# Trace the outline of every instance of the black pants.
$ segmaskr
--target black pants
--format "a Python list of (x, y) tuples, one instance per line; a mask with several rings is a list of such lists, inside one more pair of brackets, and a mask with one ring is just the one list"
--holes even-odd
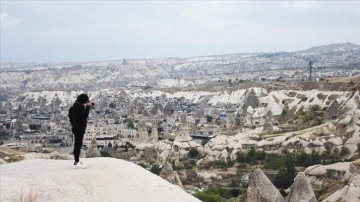
[(79, 162), (79, 158), (81, 150), (81, 148), (83, 144), (83, 139), (85, 131), (86, 130), (82, 130), (74, 129), (73, 127), (74, 140), (75, 140), (74, 145), (74, 159), (76, 163)]

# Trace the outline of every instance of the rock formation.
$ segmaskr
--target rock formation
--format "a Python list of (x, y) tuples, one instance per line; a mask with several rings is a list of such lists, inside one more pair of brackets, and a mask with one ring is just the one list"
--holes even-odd
[(247, 191), (247, 201), (256, 202), (282, 202), (286, 201), (284, 199), (278, 190), (271, 182), (263, 172), (261, 169), (257, 169), (252, 173), (250, 174), (249, 181), (249, 185)]
[(316, 196), (315, 195), (310, 184), (308, 182), (304, 174), (305, 173), (300, 172), (296, 177), (293, 184), (290, 188), (290, 192), (287, 197), (286, 200), (286, 202), (317, 202)]
[(342, 188), (338, 190), (334, 193), (325, 199), (324, 201), (333, 202), (341, 201), (345, 201), (360, 202), (360, 174), (356, 174), (351, 177), (346, 185)]
[(177, 185), (183, 189), (185, 189), (184, 188), (181, 182), (180, 178), (177, 173), (173, 171), (171, 164), (167, 163), (166, 163), (162, 169), (159, 176), (171, 183)]
[(285, 200), (278, 190), (266, 176), (261, 169), (257, 169), (252, 173), (250, 173), (249, 179), (249, 183), (247, 191), (247, 201), (252, 202), (312, 202), (318, 202), (311, 186), (308, 182), (306, 178), (304, 173), (300, 172), (296, 177), (293, 184), (290, 188), (290, 191), (288, 195)]
[(316, 183), (320, 180), (324, 182), (329, 181), (330, 183), (323, 184), (324, 188), (327, 189), (331, 188), (332, 189), (323, 201), (330, 202), (343, 201), (360, 202), (360, 176), (358, 173), (358, 169), (360, 164), (360, 160), (350, 162), (342, 162), (329, 165), (317, 165), (308, 167), (304, 172), (311, 177), (312, 182)]
[(347, 181), (353, 174), (357, 173), (357, 169), (353, 163), (351, 162), (340, 162), (335, 164), (327, 165), (317, 165), (311, 166), (305, 169), (305, 174), (310, 176), (323, 177), (327, 177), (332, 179), (336, 179), (344, 181)]
[(97, 147), (97, 144), (95, 139), (94, 138), (91, 142), (91, 147), (86, 154), (86, 157), (89, 158), (97, 157), (101, 157), (101, 154)]
[(49, 153), (28, 153), (24, 155), (24, 159), (46, 159), (63, 160), (72, 160), (73, 158), (74, 157), (68, 154), (66, 154), (60, 153), (56, 151)]
[(53, 202), (70, 201), (152, 201), (191, 202), (199, 202), (201, 201), (179, 187), (170, 183), (165, 180), (141, 167), (129, 162), (120, 159), (108, 158), (90, 158), (85, 161), (88, 167), (84, 170), (78, 170), (74, 168), (72, 160), (63, 160), (33, 159), (0, 165), (1, 173), (1, 201), (33, 201), (49, 201)]

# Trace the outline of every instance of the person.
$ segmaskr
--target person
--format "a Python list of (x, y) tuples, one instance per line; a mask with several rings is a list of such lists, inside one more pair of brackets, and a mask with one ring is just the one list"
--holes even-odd
[(86, 165), (82, 162), (81, 162), (79, 158), (81, 150), (81, 148), (83, 144), (83, 139), (85, 132), (87, 124), (87, 119), (89, 114), (90, 108), (94, 107), (94, 103), (90, 101), (88, 95), (84, 94), (80, 94), (77, 98), (74, 104), (70, 107), (69, 112), (69, 116), (70, 122), (72, 126), (72, 134), (73, 132), (75, 142), (74, 143), (74, 152), (73, 150), (74, 158), (74, 165), (79, 168), (86, 168)]

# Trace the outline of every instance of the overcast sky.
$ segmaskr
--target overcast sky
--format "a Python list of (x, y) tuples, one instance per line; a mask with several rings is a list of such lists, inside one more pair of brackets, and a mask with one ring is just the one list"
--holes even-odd
[(1, 62), (71, 62), (109, 60), (120, 60), (124, 58), (183, 57), (248, 52), (293, 51), (305, 49), (319, 45), (350, 42), (360, 45), (360, 1), (201, 1), (72, 1), (26, 1), (0, 0), (1, 20)]

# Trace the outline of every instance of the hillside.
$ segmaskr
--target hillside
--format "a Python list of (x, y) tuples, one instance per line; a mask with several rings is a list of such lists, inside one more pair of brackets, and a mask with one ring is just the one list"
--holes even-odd
[(13, 93), (18, 91), (39, 90), (57, 90), (80, 89), (96, 90), (105, 88), (126, 87), (157, 87), (161, 88), (172, 87), (182, 87), (195, 86), (221, 80), (228, 81), (228, 79), (253, 80), (282, 78), (286, 80), (298, 80), (307, 79), (309, 62), (313, 62), (313, 78), (320, 78), (359, 75), (360, 53), (360, 45), (345, 43), (343, 44), (334, 44), (315, 47), (306, 50), (293, 52), (247, 53), (241, 53), (222, 55), (182, 58), (169, 58), (135, 59), (124, 62), (119, 60), (94, 62), (47, 64), (28, 64), (0, 63), (0, 92)]
[(19, 162), (6, 164), (0, 166), (0, 201), (20, 201), (25, 198), (32, 198), (36, 201), (117, 201), (129, 202), (130, 201), (151, 201), (162, 202), (174, 201), (183, 202), (200, 201), (184, 191), (179, 187), (172, 184), (146, 170), (141, 167), (129, 162), (122, 160), (110, 158), (93, 158), (85, 160), (89, 168), (86, 169), (73, 169), (72, 160), (57, 160), (35, 159), (24, 160)]

